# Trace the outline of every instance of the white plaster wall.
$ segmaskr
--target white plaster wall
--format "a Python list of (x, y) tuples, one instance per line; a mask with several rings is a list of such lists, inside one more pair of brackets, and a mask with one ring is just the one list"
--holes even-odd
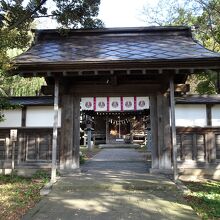
[[(27, 107), (26, 122), (26, 127), (53, 127), (54, 113), (53, 106), (29, 106), (31, 107)], [(59, 109), (58, 120), (58, 125), (60, 128), (61, 124), (61, 109)]]
[(0, 122), (0, 127), (21, 127), (22, 110), (20, 109), (15, 109), (13, 110), (7, 110), (3, 111), (4, 116), (5, 120), (2, 122)]
[(211, 110), (212, 114), (212, 126), (220, 126), (220, 105), (214, 105), (212, 108), (212, 112)]
[(206, 112), (206, 105), (200, 104), (177, 104), (175, 108), (175, 114), (176, 122), (176, 126), (187, 127), (191, 127), (198, 126), (203, 127), (207, 125)]

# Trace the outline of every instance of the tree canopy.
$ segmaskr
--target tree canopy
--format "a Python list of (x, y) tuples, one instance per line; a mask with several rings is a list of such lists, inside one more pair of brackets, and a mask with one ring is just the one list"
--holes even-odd
[[(159, 0), (159, 1), (156, 7), (145, 7), (143, 11), (147, 23), (157, 25), (177, 25), (192, 26), (193, 30), (194, 37), (204, 46), (209, 49), (220, 53), (220, 0), (193, 0), (189, 1), (185, 0), (180, 1), (172, 0)], [(217, 73), (209, 71), (208, 73), (203, 73), (200, 75), (193, 75), (189, 77), (189, 82), (192, 84), (193, 92), (197, 92), (201, 94), (210, 94), (217, 93), (219, 89), (216, 82), (217, 80)]]
[[(104, 26), (103, 22), (99, 19), (97, 17), (99, 10), (100, 0), (26, 0), (0, 0), (0, 97), (9, 95), (14, 96), (35, 95), (45, 80), (41, 78), (24, 78), (17, 76), (10, 76), (5, 73), (11, 68), (10, 61), (12, 57), (27, 50), (31, 44), (34, 37), (30, 30), (36, 27), (35, 20), (44, 17), (50, 17), (56, 20), (60, 28), (98, 28)], [(3, 109), (11, 108), (5, 99), (0, 99), (0, 122), (3, 115), (1, 111)], [(56, 6), (51, 11), (49, 3), (53, 2)]]
[[(56, 6), (53, 10), (49, 10), (48, 3), (53, 2), (50, 0), (0, 0), (0, 84), (1, 82), (0, 91), (0, 95), (34, 95), (36, 90), (38, 90), (43, 81), (42, 79), (24, 79), (17, 76), (10, 77), (5, 75), (5, 72), (11, 68), (10, 64), (10, 60), (13, 56), (25, 51), (30, 47), (33, 37), (30, 30), (35, 27), (35, 19), (43, 17), (52, 17), (56, 20), (60, 28), (95, 28), (104, 26), (103, 22), (97, 18), (100, 2), (100, 0), (53, 0)], [(14, 54), (10, 53), (15, 50)]]

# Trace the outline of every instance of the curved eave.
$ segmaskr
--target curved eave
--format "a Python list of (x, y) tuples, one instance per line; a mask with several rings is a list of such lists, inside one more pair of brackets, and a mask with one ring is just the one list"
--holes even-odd
[(70, 61), (60, 62), (54, 61), (56, 62), (49, 62), (19, 63), (11, 63), (14, 65), (14, 69), (11, 71), (14, 75), (23, 72), (54, 71), (56, 72), (69, 70), (73, 71), (96, 70), (105, 70), (128, 69), (141, 69), (139, 68), (148, 69), (165, 69), (163, 70), (170, 69), (187, 69), (192, 71), (192, 69), (196, 71), (207, 70), (213, 70), (220, 71), (220, 57), (212, 57), (210, 58), (199, 58), (177, 59), (168, 59), (136, 60), (112, 60), (98, 61), (100, 60), (92, 61), (84, 61), (86, 60), (72, 62)]

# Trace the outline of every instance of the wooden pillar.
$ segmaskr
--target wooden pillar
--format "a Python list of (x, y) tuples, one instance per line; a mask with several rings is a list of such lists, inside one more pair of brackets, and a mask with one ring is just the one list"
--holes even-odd
[(22, 127), (26, 127), (26, 121), (27, 107), (25, 106), (23, 107), (22, 108), (22, 122), (21, 123)]
[(171, 121), (172, 139), (173, 157), (173, 171), (174, 181), (176, 181), (178, 177), (177, 164), (177, 151), (176, 134), (175, 117), (175, 105), (174, 90), (174, 86), (173, 77), (171, 77), (170, 80), (170, 105), (171, 117)]
[(197, 135), (198, 134), (194, 133), (192, 135), (192, 144), (193, 142), (192, 147), (192, 160), (195, 160), (196, 162), (197, 158)]
[(159, 167), (159, 163), (158, 146), (158, 136), (157, 119), (157, 97), (155, 96), (151, 96), (150, 99), (150, 116), (151, 134), (151, 145), (152, 163), (151, 168), (154, 169), (158, 169)]
[(162, 158), (164, 143), (164, 135), (163, 131), (164, 133), (163, 125), (164, 127), (163, 120), (163, 99), (161, 94), (158, 94), (157, 97), (157, 118), (158, 122), (157, 120), (158, 125), (157, 127), (158, 131), (157, 132), (158, 146), (158, 150), (159, 164), (159, 168), (162, 169), (162, 166), (163, 162)]
[(106, 116), (106, 144), (110, 143), (109, 142), (109, 118), (110, 117)]
[(21, 161), (22, 147), (22, 140), (23, 138), (20, 132), (19, 131), (18, 142), (18, 152), (17, 161), (17, 165), (19, 165)]
[(59, 106), (58, 108), (59, 92), (59, 83), (58, 79), (55, 79), (54, 92), (54, 115), (53, 132), (52, 150), (52, 161), (51, 178), (51, 182), (55, 182), (56, 181), (56, 177), (57, 161), (57, 146), (58, 128), (58, 112)]
[(206, 144), (208, 156), (208, 162), (211, 163), (215, 162), (216, 158), (216, 150), (215, 135), (213, 131), (209, 131), (206, 136)]
[(207, 126), (212, 126), (212, 105), (208, 104), (206, 104), (206, 112)]
[(158, 131), (158, 147), (159, 165), (159, 169), (162, 170), (171, 170), (171, 142), (170, 123), (170, 118), (168, 97), (164, 94), (159, 93), (157, 96), (157, 111), (158, 127), (157, 125)]
[(170, 120), (170, 115), (169, 100), (167, 96), (167, 94), (163, 94), (163, 128), (164, 140), (164, 144), (162, 150), (161, 159), (161, 164), (163, 168), (164, 169), (168, 169), (170, 170), (172, 166), (171, 159), (171, 137)]
[(73, 96), (73, 138), (73, 149), (72, 147), (73, 153), (72, 168), (74, 169), (79, 168), (79, 157), (80, 139), (80, 97), (78, 96)]
[(69, 170), (71, 169), (75, 169), (79, 168), (79, 157), (80, 135), (80, 98), (71, 94), (66, 94), (62, 96), (62, 113), (61, 134), (61, 159), (60, 168), (63, 169)]
[(91, 132), (91, 128), (88, 128), (87, 131), (87, 142), (88, 150), (92, 151), (90, 150), (92, 150), (92, 145), (91, 140), (92, 136)]

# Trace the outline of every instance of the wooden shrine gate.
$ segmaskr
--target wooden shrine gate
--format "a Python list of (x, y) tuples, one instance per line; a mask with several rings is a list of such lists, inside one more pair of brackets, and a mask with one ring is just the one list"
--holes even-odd
[[(150, 112), (152, 139), (152, 171), (169, 172), (174, 166), (174, 172), (176, 169), (176, 142), (174, 108), (174, 90), (181, 92), (186, 92), (187, 85), (179, 85), (185, 83), (188, 74), (195, 73), (199, 73), (209, 69), (216, 70), (220, 69), (220, 55), (205, 49), (192, 39), (191, 30), (187, 27), (152, 27), (148, 28), (107, 29), (87, 30), (69, 30), (68, 35), (66, 36), (61, 35), (58, 30), (45, 30), (36, 32), (36, 41), (32, 48), (14, 60), (14, 64), (16, 68), (13, 73), (26, 77), (39, 76), (44, 76), (48, 86), (43, 88), (43, 93), (54, 95), (55, 115), (54, 125), (53, 152), (53, 171), (56, 167), (57, 119), (58, 104), (62, 108), (61, 131), (61, 138), (59, 166), (60, 169), (70, 170), (79, 168), (80, 120), (80, 97), (89, 97), (148, 96), (150, 99)], [(173, 148), (173, 161), (171, 154)]]

